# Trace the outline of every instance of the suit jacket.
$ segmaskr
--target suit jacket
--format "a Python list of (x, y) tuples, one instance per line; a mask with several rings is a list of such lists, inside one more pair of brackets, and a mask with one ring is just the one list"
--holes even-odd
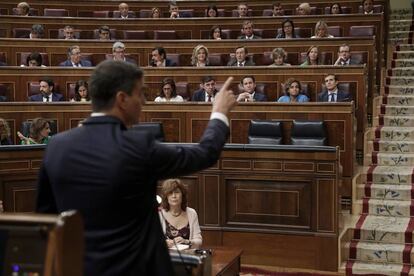
[[(337, 95), (337, 102), (341, 102), (352, 101), (352, 96), (350, 93), (343, 91), (338, 90)], [(326, 91), (318, 94), (318, 102), (328, 102), (328, 91)]]
[[(204, 89), (200, 89), (198, 90), (193, 93), (191, 101), (200, 102), (205, 102), (206, 97), (205, 95), (205, 91)], [(215, 90), (214, 93), (214, 95), (219, 91)]]
[(6, 102), (7, 101), (7, 97), (5, 96), (0, 95), (0, 102)]
[[(252, 39), (254, 40), (257, 39), (262, 39), (262, 37), (255, 35), (254, 34)], [(240, 36), (239, 35), (238, 39), (247, 40), (246, 36), (244, 35)]]
[(83, 215), (85, 235), (85, 262), (84, 275), (92, 276), (135, 275), (173, 275), (172, 267), (157, 211), (156, 192), (158, 180), (190, 174), (212, 166), (217, 160), (229, 134), (229, 129), (221, 120), (211, 119), (198, 145), (167, 145), (157, 142), (151, 134), (145, 131), (128, 131), (119, 119), (111, 116), (89, 117), (81, 126), (56, 135), (51, 139), (45, 152), (38, 183), (37, 211), (44, 213), (57, 213), (75, 208)]
[(166, 65), (166, 67), (176, 67), (177, 65), (177, 63), (172, 61), (173, 60), (171, 60), (167, 58), (165, 63)]
[[(233, 58), (228, 62), (227, 66), (233, 66), (237, 67), (238, 61), (237, 63), (237, 59)], [(245, 63), (244, 66), (255, 66), (255, 63), (249, 58), (247, 58)]]
[(259, 102), (267, 101), (268, 100), (266, 95), (262, 93), (255, 92), (255, 93), (253, 97), (254, 101)]
[[(92, 67), (92, 65), (90, 61), (88, 60), (82, 60), (81, 58), (80, 63), (82, 67)], [(64, 67), (73, 67), (73, 66), (70, 60), (67, 60), (59, 64), (59, 66)]]
[[(36, 94), (29, 97), (29, 101), (39, 102), (43, 102), (43, 97), (42, 93), (38, 93), (40, 94)], [(58, 93), (53, 92), (52, 95), (52, 102), (64, 101), (63, 95)]]

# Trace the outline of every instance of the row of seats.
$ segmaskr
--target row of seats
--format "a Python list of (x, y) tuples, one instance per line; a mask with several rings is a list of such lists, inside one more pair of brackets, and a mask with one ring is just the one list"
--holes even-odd
[[(178, 32), (174, 30), (156, 30), (152, 31), (138, 30), (122, 30), (110, 29), (111, 37), (112, 40), (119, 39), (129, 40), (133, 39), (140, 40), (146, 39), (163, 40), (191, 39), (191, 33), (182, 32)], [(370, 25), (366, 26), (361, 26), (350, 26), (348, 36), (353, 37), (373, 36), (375, 33), (375, 26)], [(75, 30), (74, 35), (76, 39), (99, 39), (99, 29), (92, 30)], [(280, 27), (276, 29), (254, 29), (254, 34), (263, 38), (274, 38), (282, 31)], [(13, 28), (12, 33), (13, 38), (28, 38), (31, 30), (31, 28)], [(314, 35), (313, 28), (305, 28), (297, 27), (295, 30), (295, 35), (302, 38), (308, 38)], [(223, 29), (222, 32), (223, 39), (237, 39), (241, 34), (240, 30)], [(335, 37), (342, 37), (344, 33), (342, 26), (328, 26), (328, 32)], [(59, 29), (57, 32), (52, 30), (49, 34), (50, 39), (64, 39), (64, 33), (63, 29)], [(210, 30), (202, 30), (201, 35), (202, 39), (209, 39)]]
[[(94, 11), (84, 10), (78, 10), (77, 15), (79, 17), (87, 17), (110, 18), (120, 18), (120, 12), (117, 10), (111, 11), (105, 10), (107, 11), (98, 10)], [(43, 16), (62, 17), (69, 17), (69, 10), (65, 9), (45, 8), (43, 11)], [(133, 17), (146, 18), (150, 18), (153, 10), (147, 9), (141, 9), (139, 12), (129, 11), (129, 16)], [(238, 17), (238, 12), (236, 8), (230, 11), (226, 11), (225, 9), (218, 9), (218, 17)], [(322, 8), (311, 7), (311, 15), (315, 15), (330, 14), (330, 6)], [(361, 5), (356, 13), (356, 11), (352, 11), (352, 7), (342, 7), (343, 14), (362, 13), (363, 9)], [(185, 13), (190, 17), (194, 17), (197, 13), (192, 9), (180, 9), (180, 13)], [(384, 11), (382, 5), (374, 5), (374, 13), (380, 13)], [(272, 16), (272, 9), (264, 9), (261, 13), (262, 16)], [(30, 14), (34, 16), (39, 16), (39, 9), (30, 8)], [(284, 9), (285, 15), (295, 15), (294, 9)], [(248, 16), (258, 15), (256, 11), (255, 13), (251, 8), (248, 11)], [(18, 11), (17, 8), (13, 8), (12, 15), (18, 15)], [(164, 12), (164, 17), (169, 17), (169, 13)], [(207, 11), (205, 11), (203, 16), (207, 16)]]
[[(191, 98), (192, 92), (190, 86), (187, 82), (176, 82), (176, 88), (177, 94), (188, 100)], [(301, 82), (302, 88), (301, 93), (306, 95), (311, 98), (312, 92), (326, 91), (326, 87), (322, 84), (319, 91), (312, 91), (319, 88), (310, 87), (307, 82)], [(355, 97), (354, 93), (356, 89), (355, 83), (351, 82), (340, 82), (338, 85), (339, 90), (352, 94)], [(29, 97), (39, 93), (39, 82), (29, 82), (27, 89), (27, 96)], [(11, 86), (0, 82), (0, 96), (7, 97), (5, 98), (10, 99), (11, 91)], [(275, 87), (270, 88), (270, 85), (263, 83), (257, 83), (255, 92), (269, 95), (269, 90)], [(70, 100), (75, 97), (75, 82), (71, 83), (66, 83), (66, 94)], [(239, 93), (243, 92), (242, 88), (236, 84), (233, 84), (232, 90), (240, 92)], [(58, 83), (55, 83), (54, 92), (62, 92)], [(215, 87), (219, 90), (223, 84), (222, 83), (217, 83)], [(285, 89), (283, 84), (281, 84), (281, 91), (284, 91)], [(152, 89), (159, 90), (159, 87), (151, 87)], [(145, 87), (145, 89), (149, 90), (149, 87)]]
[[(225, 66), (235, 54), (214, 53), (210, 53), (208, 57), (210, 66)], [(249, 58), (254, 61), (257, 66), (266, 66), (273, 63), (271, 52), (265, 52), (262, 54), (248, 54)], [(90, 61), (93, 66), (95, 66), (104, 60), (109, 59), (113, 59), (113, 55), (100, 53), (95, 54), (89, 53), (82, 53), (82, 59)], [(191, 54), (182, 54), (168, 53), (167, 57), (179, 66), (191, 66), (191, 62), (190, 60)], [(286, 62), (292, 65), (299, 65), (306, 60), (306, 52), (288, 52)], [(319, 52), (320, 65), (333, 65), (336, 59), (336, 53), (328, 52)], [(367, 63), (368, 53), (366, 52), (352, 52), (352, 57), (353, 61), (363, 64)], [(40, 53), (43, 61), (43, 65), (48, 66), (58, 66), (60, 62), (54, 61), (54, 64), (51, 64), (48, 53)], [(20, 52), (16, 54), (20, 56), (19, 65), (26, 64), (26, 60), (30, 52)], [(5, 53), (0, 53), (0, 61), (10, 65), (7, 61)], [(127, 54), (125, 56), (132, 59), (135, 59), (133, 55)], [(152, 58), (148, 55), (148, 62)], [(136, 60), (137, 64), (140, 64), (139, 60)]]
[[(323, 121), (293, 120), (290, 135), (290, 144), (293, 145), (320, 146), (324, 146), (328, 145), (327, 132)], [(248, 138), (248, 144), (256, 144), (279, 145), (283, 144), (283, 133), (282, 122), (278, 121), (256, 120), (251, 120), (249, 127)], [(133, 126), (131, 130), (150, 132), (154, 137), (156, 139), (161, 142), (165, 141), (165, 138), (162, 123), (141, 123)]]

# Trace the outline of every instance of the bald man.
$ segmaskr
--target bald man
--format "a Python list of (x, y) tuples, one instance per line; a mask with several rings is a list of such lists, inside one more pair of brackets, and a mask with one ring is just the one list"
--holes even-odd
[(119, 18), (126, 19), (131, 18), (135, 18), (134, 14), (129, 12), (129, 7), (127, 3), (120, 3), (118, 7), (119, 8), (119, 12), (120, 16)]

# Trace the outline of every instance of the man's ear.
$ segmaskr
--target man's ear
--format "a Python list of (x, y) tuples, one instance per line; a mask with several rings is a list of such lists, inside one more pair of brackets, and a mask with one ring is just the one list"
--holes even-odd
[(119, 108), (123, 110), (126, 108), (127, 102), (127, 97), (128, 97), (127, 93), (126, 93), (122, 91), (118, 91), (115, 98), (115, 105)]

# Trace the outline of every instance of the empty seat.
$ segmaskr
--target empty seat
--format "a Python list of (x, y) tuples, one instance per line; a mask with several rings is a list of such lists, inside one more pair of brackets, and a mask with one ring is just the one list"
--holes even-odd
[(93, 11), (93, 12), (92, 16), (95, 17), (102, 18), (106, 18), (110, 17), (109, 14), (110, 16), (110, 11)]
[(85, 10), (78, 10), (77, 12), (77, 16), (80, 17), (93, 17), (93, 11)]
[(222, 35), (223, 35), (222, 39), (237, 39), (241, 34), (240, 30), (233, 30), (227, 29), (223, 29), (222, 31)]
[(177, 38), (175, 30), (158, 30), (154, 31), (154, 40), (173, 40)]
[(373, 36), (375, 31), (375, 26), (371, 25), (367, 26), (351, 26), (349, 32), (349, 36), (354, 37)]
[(209, 65), (212, 66), (222, 66), (224, 65), (223, 60), (222, 54), (215, 53), (213, 54), (209, 54)]
[[(28, 52), (21, 52), (20, 55), (20, 64), (27, 65), (26, 63), (27, 57), (32, 53)], [(50, 66), (49, 61), (48, 53), (40, 53), (40, 54), (42, 57), (42, 64), (46, 66)]]
[(127, 31), (123, 31), (123, 35), (124, 39), (138, 39), (136, 40), (142, 39), (146, 39), (148, 38), (147, 31), (141, 30), (125, 30)]
[(273, 64), (272, 53), (273, 52), (264, 52), (261, 57), (261, 58), (257, 59), (260, 60), (257, 64), (258, 65), (268, 65)]
[(194, 9), (186, 9), (184, 10), (180, 10), (179, 13), (180, 17), (185, 18), (189, 18), (193, 17), (194, 13)]
[(179, 65), (180, 67), (181, 62), (180, 61), (180, 54), (172, 53), (168, 53), (167, 56), (167, 58), (171, 60), (173, 62), (171, 63), (176, 63), (178, 67)]
[(275, 38), (277, 35), (277, 30), (275, 29), (267, 29), (263, 30), (262, 34), (262, 38)]
[(162, 123), (156, 122), (149, 122), (147, 123), (140, 123), (132, 126), (131, 130), (134, 131), (145, 131), (153, 135), (154, 138), (160, 142), (164, 142), (165, 138), (164, 136), (164, 132)]
[(13, 38), (29, 38), (30, 36), (31, 29), (29, 28), (13, 28)]
[(250, 121), (248, 136), (248, 144), (263, 144), (280, 145), (282, 142), (282, 130), (281, 121), (253, 120)]
[(139, 12), (139, 17), (142, 18), (150, 18), (152, 13), (152, 10), (145, 9), (141, 9)]
[(75, 91), (76, 83), (67, 83), (67, 99), (71, 100), (72, 99), (75, 97)]
[(14, 93), (12, 93), (11, 88), (11, 84), (8, 84), (0, 83), (0, 101), (12, 101), (13, 99), (13, 97), (12, 97)]
[(329, 26), (328, 28), (328, 32), (329, 34), (334, 36), (335, 37), (342, 37), (343, 35), (342, 28), (339, 26)]
[(189, 91), (189, 86), (187, 82), (176, 82), (176, 89), (177, 95), (179, 95), (185, 100), (189, 100), (190, 96)]
[(69, 15), (69, 11), (65, 9), (57, 9), (45, 8), (44, 11), (44, 16), (48, 16), (63, 17), (68, 17)]
[(273, 16), (273, 12), (272, 9), (264, 9), (262, 15), (263, 16)]
[[(115, 18), (119, 18), (121, 17), (120, 13), (121, 12), (117, 10), (112, 12), (112, 17)], [(128, 18), (135, 18), (136, 16), (135, 12), (133, 11), (128, 11)]]
[(355, 64), (366, 64), (368, 60), (368, 53), (366, 52), (356, 52), (352, 51), (351, 54), (351, 59), (354, 63)]
[(325, 126), (323, 121), (313, 121), (293, 120), (291, 132), (291, 145), (295, 145), (324, 146), (327, 145), (327, 138)]

